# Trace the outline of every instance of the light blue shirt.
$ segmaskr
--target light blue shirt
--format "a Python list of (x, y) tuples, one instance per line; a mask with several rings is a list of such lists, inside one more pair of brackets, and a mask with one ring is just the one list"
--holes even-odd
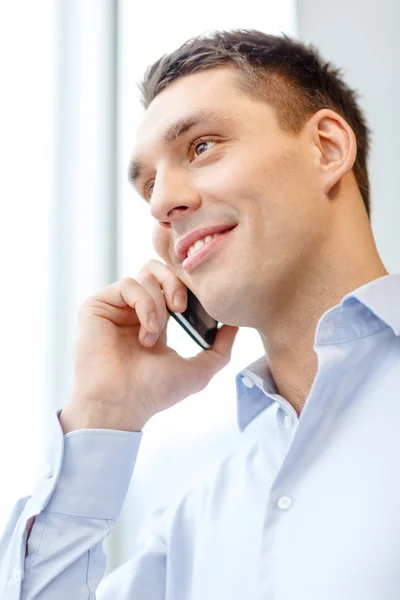
[[(103, 541), (115, 525), (125, 500), (143, 434), (108, 430), (80, 430), (63, 435), (56, 410), (47, 451), (48, 466), (30, 497), (20, 499), (16, 505), (0, 543), (0, 597), (5, 600), (192, 600), (400, 600), (400, 273), (379, 278), (346, 295), (339, 304), (323, 314), (315, 331), (314, 348), (318, 358), (318, 371), (300, 416), (277, 391), (264, 356), (236, 376), (238, 423), (241, 432), (262, 411), (267, 411), (265, 433), (261, 441), (252, 440), (229, 454), (176, 497), (176, 501), (154, 513), (150, 526), (143, 532), (138, 555), (102, 580), (106, 565)], [(25, 560), (26, 522), (32, 515), (38, 515), (29, 540), (29, 554)]]

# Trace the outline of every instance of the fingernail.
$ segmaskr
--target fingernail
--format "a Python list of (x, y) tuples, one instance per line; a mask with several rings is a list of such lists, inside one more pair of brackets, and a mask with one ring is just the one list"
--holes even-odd
[(184, 308), (186, 304), (186, 296), (184, 292), (180, 291), (179, 291), (175, 293), (174, 298), (173, 300), (175, 305), (179, 308)]
[(147, 333), (147, 335), (145, 336), (143, 341), (147, 344), (153, 344), (156, 340), (158, 336), (156, 335), (158, 334), (151, 333)]

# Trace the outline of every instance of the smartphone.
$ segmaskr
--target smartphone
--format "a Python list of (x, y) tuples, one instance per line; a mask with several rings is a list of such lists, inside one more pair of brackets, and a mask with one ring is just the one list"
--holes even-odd
[(167, 305), (167, 310), (171, 315), (200, 347), (204, 349), (209, 349), (213, 345), (218, 328), (218, 321), (216, 320), (207, 313), (195, 295), (187, 288), (188, 301), (187, 302), (187, 308), (184, 312), (178, 313), (172, 312)]

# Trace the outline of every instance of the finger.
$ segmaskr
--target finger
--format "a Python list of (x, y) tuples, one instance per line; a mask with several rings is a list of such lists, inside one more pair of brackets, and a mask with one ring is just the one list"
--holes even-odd
[(231, 358), (231, 354), (234, 341), (239, 328), (235, 326), (223, 325), (217, 332), (212, 348), (202, 351), (194, 357), (190, 359), (190, 364), (193, 371), (191, 375), (194, 379), (198, 381), (198, 385), (200, 390), (204, 388), (216, 373), (228, 364)]
[[(142, 271), (137, 275), (137, 280), (150, 296), (152, 297), (156, 307), (156, 311), (149, 315), (147, 320), (148, 326), (147, 328), (142, 326), (139, 335), (140, 340), (150, 346), (154, 344), (166, 326), (169, 318), (169, 314), (166, 308), (165, 300), (160, 283), (152, 273), (148, 271)], [(158, 326), (158, 329), (154, 328), (154, 321), (150, 320), (153, 315)], [(148, 335), (150, 332), (151, 336)]]
[[(89, 306), (95, 301), (117, 308), (125, 308), (128, 306), (132, 308), (136, 318), (143, 327), (149, 327), (149, 316), (152, 312), (157, 314), (157, 307), (153, 298), (137, 280), (126, 277), (108, 286), (83, 303), (82, 307)], [(119, 323), (118, 317), (115, 317), (115, 322)]]
[(152, 298), (156, 307), (156, 314), (160, 329), (163, 326), (168, 316), (168, 313), (166, 309), (165, 301), (160, 282), (155, 276), (154, 274), (149, 271), (141, 271), (137, 276), (137, 280), (140, 284)]
[[(170, 315), (166, 309), (166, 305), (171, 311), (180, 312), (186, 309), (187, 303), (187, 289), (184, 283), (164, 264), (156, 260), (149, 260), (142, 268), (136, 278), (153, 299), (157, 307), (157, 321), (160, 327), (160, 332), (156, 335), (146, 337), (147, 331), (143, 330), (139, 331), (139, 337), (147, 346), (151, 346), (156, 343), (157, 339), (160, 339), (161, 343), (166, 344), (166, 328)], [(176, 303), (176, 294), (181, 294), (181, 301)]]
[(216, 360), (227, 365), (231, 357), (232, 347), (239, 329), (239, 327), (235, 326), (223, 325), (217, 332), (212, 348), (207, 350), (207, 358), (204, 360)]
[[(152, 259), (145, 264), (141, 271), (147, 271), (153, 274), (159, 282), (165, 298), (165, 302), (172, 312), (181, 312), (186, 309), (187, 297), (187, 286), (172, 272), (168, 266), (158, 260)], [(182, 305), (176, 302), (175, 295), (181, 291), (184, 301)]]

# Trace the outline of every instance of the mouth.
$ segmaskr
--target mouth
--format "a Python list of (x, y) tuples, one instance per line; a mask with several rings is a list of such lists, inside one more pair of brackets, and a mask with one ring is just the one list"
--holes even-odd
[(202, 263), (214, 256), (221, 247), (227, 243), (229, 236), (232, 236), (234, 230), (237, 226), (235, 226), (223, 232), (215, 234), (214, 236), (196, 249), (190, 250), (191, 252), (183, 262), (182, 265), (186, 272), (190, 272), (201, 263)]
[(222, 233), (231, 229), (235, 227), (238, 223), (233, 223), (231, 224), (206, 226), (191, 232), (184, 237), (177, 241), (175, 248), (175, 253), (178, 258), (182, 261), (188, 257), (188, 252), (190, 248), (198, 242), (202, 240), (204, 241), (207, 236), (212, 236), (218, 233)]

